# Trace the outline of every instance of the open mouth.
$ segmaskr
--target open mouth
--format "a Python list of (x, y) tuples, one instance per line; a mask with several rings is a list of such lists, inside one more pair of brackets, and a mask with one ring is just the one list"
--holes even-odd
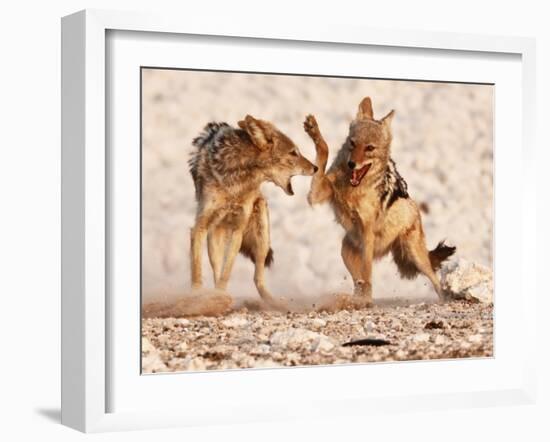
[(281, 188), (286, 194), (291, 196), (294, 195), (294, 192), (291, 181), (292, 176), (287, 176), (283, 177), (274, 177), (272, 178), (272, 182), (277, 186)]
[(286, 185), (285, 192), (289, 195), (294, 195), (294, 192), (292, 187), (291, 178), (289, 178)]
[(353, 169), (351, 174), (350, 183), (353, 187), (355, 187), (359, 185), (364, 177), (367, 173), (371, 165), (371, 163), (368, 164), (359, 169)]

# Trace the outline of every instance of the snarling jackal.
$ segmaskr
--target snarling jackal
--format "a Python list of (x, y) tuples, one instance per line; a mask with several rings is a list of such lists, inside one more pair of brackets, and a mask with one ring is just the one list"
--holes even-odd
[(371, 99), (367, 97), (360, 103), (356, 117), (351, 123), (348, 136), (328, 171), (325, 173), (328, 157), (328, 147), (313, 116), (307, 116), (303, 126), (315, 144), (317, 154), (316, 163), (318, 170), (313, 176), (308, 200), (311, 205), (328, 201), (332, 206), (338, 221), (344, 228), (346, 233), (342, 243), (341, 256), (354, 281), (354, 294), (362, 296), (368, 305), (372, 302), (372, 261), (391, 252), (402, 278), (415, 278), (420, 271), (429, 278), (441, 299), (442, 295), (440, 282), (435, 273), (444, 261), (455, 252), (455, 247), (446, 246), (442, 240), (433, 251), (427, 251), (419, 208), (409, 196), (406, 182), (398, 172), (390, 154), (392, 137), (391, 124), (394, 114), (393, 110), (380, 120), (374, 119)]
[(293, 195), (291, 179), (294, 175), (313, 175), (317, 168), (302, 155), (292, 140), (270, 123), (247, 115), (245, 119), (238, 122), (239, 128), (234, 128), (225, 123), (209, 123), (192, 143), (196, 148), (190, 159), (190, 171), (194, 181), (198, 205), (195, 225), (191, 231), (191, 276), (193, 289), (202, 286), (201, 254), (203, 241), (207, 239), (208, 253), (216, 288), (226, 290), (235, 258), (239, 251), (250, 258), (255, 264), (254, 282), (261, 297), (273, 307), (285, 308), (283, 303), (274, 299), (266, 287), (264, 281), (264, 269), (273, 261), (273, 253), (270, 246), (269, 215), (267, 203), (260, 191), (260, 185), (266, 181), (273, 182), (289, 195)]

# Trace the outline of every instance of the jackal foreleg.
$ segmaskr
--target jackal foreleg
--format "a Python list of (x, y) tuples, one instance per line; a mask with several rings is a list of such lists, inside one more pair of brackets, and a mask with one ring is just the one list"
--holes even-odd
[(361, 280), (357, 281), (355, 289), (357, 294), (365, 296), (369, 302), (372, 302), (372, 269), (374, 257), (374, 244), (375, 238), (372, 226), (367, 225), (363, 227), (362, 235), (362, 245), (361, 250), (362, 254), (361, 273)]
[(308, 195), (308, 201), (311, 205), (320, 203), (325, 201), (332, 196), (332, 186), (325, 173), (328, 159), (328, 146), (321, 133), (315, 118), (313, 115), (308, 115), (304, 123), (304, 128), (306, 132), (314, 142), (316, 150), (316, 165), (318, 169), (316, 173), (313, 176), (310, 191)]

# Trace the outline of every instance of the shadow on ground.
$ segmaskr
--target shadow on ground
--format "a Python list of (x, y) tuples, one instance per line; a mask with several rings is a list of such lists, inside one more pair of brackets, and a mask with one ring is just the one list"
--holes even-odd
[(47, 420), (54, 423), (61, 423), (61, 410), (58, 408), (37, 408), (39, 409), (35, 409), (36, 414), (40, 415), (41, 416)]

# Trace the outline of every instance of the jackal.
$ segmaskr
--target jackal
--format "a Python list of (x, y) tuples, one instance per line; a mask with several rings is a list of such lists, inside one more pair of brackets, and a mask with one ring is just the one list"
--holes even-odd
[(308, 200), (311, 205), (328, 201), (332, 206), (337, 220), (347, 231), (342, 242), (341, 256), (354, 281), (354, 294), (364, 297), (366, 304), (372, 304), (372, 260), (385, 256), (390, 251), (402, 277), (411, 279), (422, 273), (431, 281), (438, 295), (442, 299), (440, 282), (435, 273), (444, 261), (455, 252), (455, 247), (446, 246), (442, 240), (431, 252), (426, 248), (420, 213), (416, 204), (409, 196), (406, 182), (397, 171), (395, 163), (389, 154), (392, 139), (391, 124), (394, 114), (393, 110), (380, 120), (374, 119), (371, 99), (367, 97), (360, 103), (356, 117), (351, 123), (347, 137), (327, 173), (328, 147), (313, 116), (308, 114), (303, 126), (315, 144), (317, 153), (316, 162), (318, 170), (313, 176)]
[(292, 140), (269, 122), (247, 115), (244, 120), (238, 122), (239, 128), (234, 128), (225, 123), (208, 123), (204, 130), (192, 143), (196, 148), (189, 161), (190, 171), (194, 182), (198, 204), (195, 224), (191, 231), (191, 270), (192, 288), (202, 287), (202, 275), (201, 262), (203, 241), (207, 237), (208, 255), (213, 272), (215, 288), (226, 290), (235, 258), (239, 251), (250, 258), (255, 264), (254, 281), (260, 296), (273, 307), (285, 308), (283, 304), (272, 297), (264, 283), (264, 269), (273, 262), (273, 253), (270, 245), (269, 214), (266, 200), (260, 191), (260, 185), (266, 181), (272, 182), (283, 189), (288, 195), (293, 195), (291, 179), (294, 175), (313, 175), (318, 168), (303, 156)]

